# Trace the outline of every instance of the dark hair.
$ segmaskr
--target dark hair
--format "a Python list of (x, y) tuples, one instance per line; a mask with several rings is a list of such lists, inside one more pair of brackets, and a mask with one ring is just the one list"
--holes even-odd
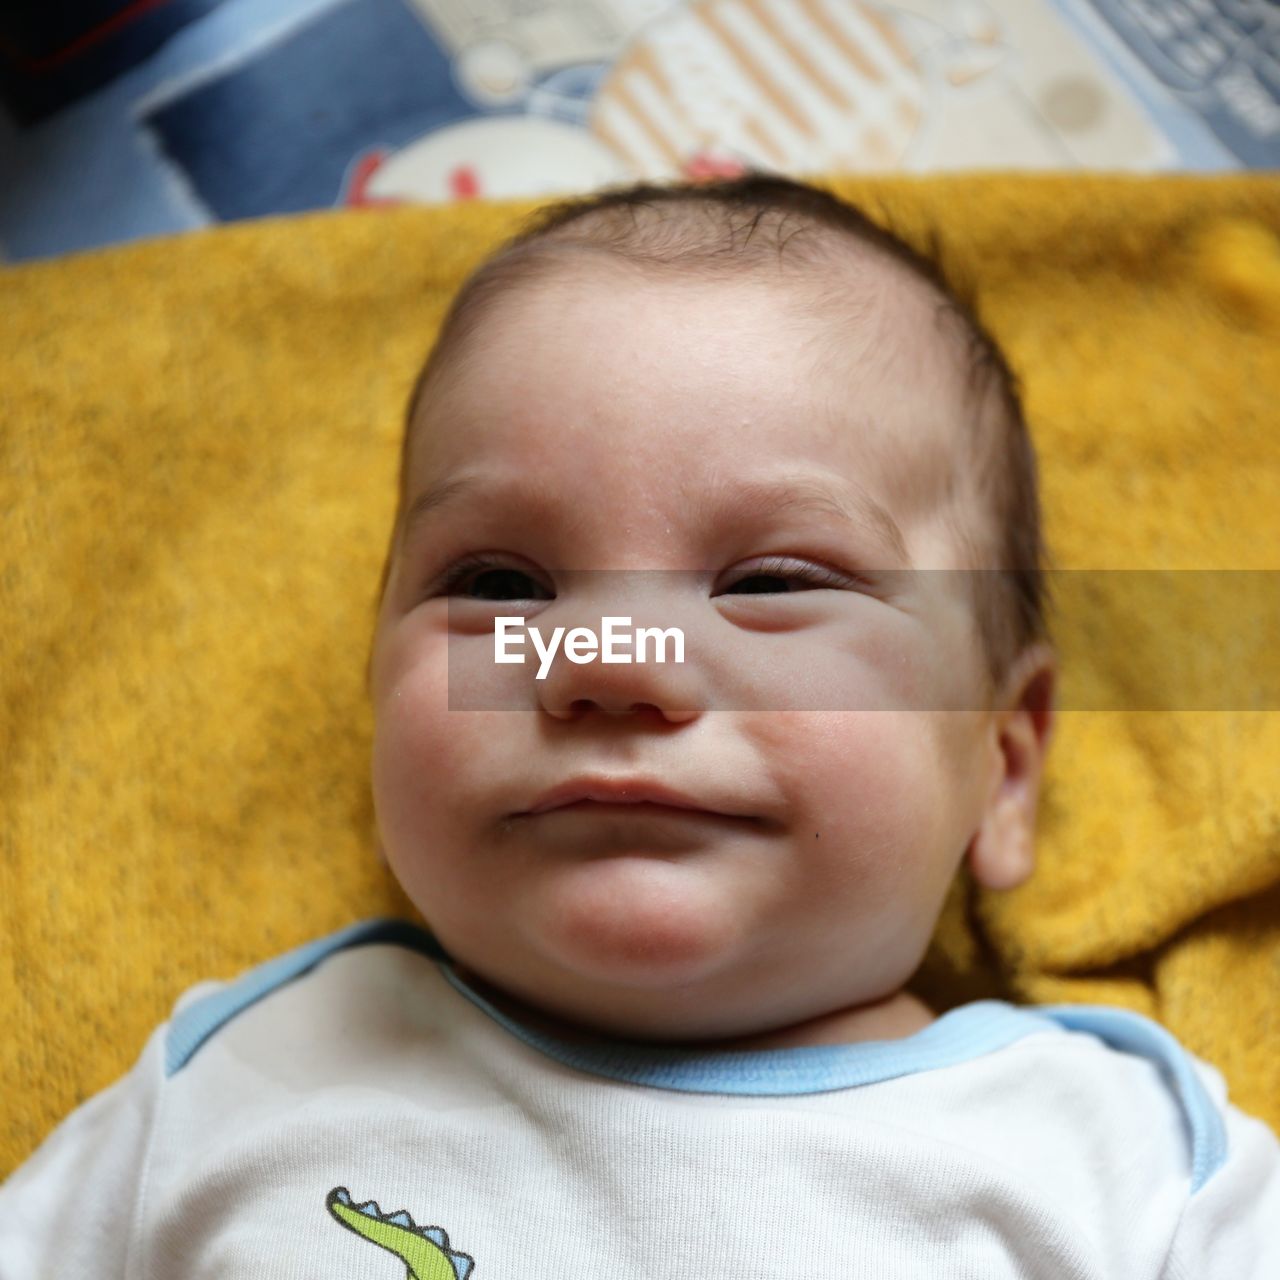
[[(751, 172), (735, 179), (615, 187), (541, 206), (462, 282), (409, 396), (401, 453), (398, 501), (392, 547), (404, 512), (412, 423), (423, 394), (449, 360), (462, 350), (493, 302), (519, 282), (563, 272), (565, 246), (652, 271), (672, 270), (701, 280), (743, 276), (769, 259), (827, 269), (809, 273), (821, 296), (835, 300), (832, 266), (847, 249), (849, 237), (900, 264), (933, 289), (939, 300), (938, 313), (963, 349), (968, 397), (968, 444), (975, 488), (990, 518), (988, 528), (956, 528), (974, 586), (971, 593), (992, 692), (1027, 646), (1048, 638), (1047, 591), (1035, 453), (1024, 418), (1018, 379), (980, 319), (973, 282), (946, 261), (937, 228), (923, 228), (927, 249), (920, 252), (882, 210), (879, 223), (851, 203), (818, 186), (773, 174)], [(377, 595), (380, 603), (389, 576), (392, 554), (389, 549)]]

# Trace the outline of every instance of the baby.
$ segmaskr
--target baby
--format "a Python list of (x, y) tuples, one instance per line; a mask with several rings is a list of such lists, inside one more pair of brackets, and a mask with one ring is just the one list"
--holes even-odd
[[(71, 1115), (0, 1189), (0, 1277), (407, 1277), (411, 1280), (650, 1280), (654, 1277), (1025, 1277), (1193, 1280), (1280, 1277), (1280, 1142), (1228, 1100), (1222, 1076), (1149, 1019), (1115, 1009), (977, 1001), (939, 1014), (909, 989), (959, 868), (992, 890), (1018, 886), (1033, 870), (1037, 796), (1052, 726), (1056, 662), (1047, 630), (1035, 462), (1010, 368), (941, 267), (824, 190), (776, 176), (693, 186), (635, 187), (554, 205), (471, 276), (457, 297), (410, 400), (394, 523), (368, 668), (375, 718), (372, 784), (383, 858), (430, 926), (370, 920), (181, 997), (130, 1073)], [(684, 661), (557, 659), (549, 667), (496, 661), (496, 620), (598, 631), (608, 616), (683, 633)]]
[[(832, 197), (783, 180), (758, 177), (689, 198), (638, 189), (559, 215), (485, 267), (462, 292), (412, 401), (402, 461), (400, 502), (369, 670), (376, 723), (373, 792), (387, 862), (469, 982), (522, 1001), (522, 1015), (632, 1038), (745, 1049), (877, 1040), (912, 1034), (935, 1019), (904, 987), (919, 965), (962, 856), (983, 885), (1008, 888), (1030, 874), (1036, 795), (1051, 719), (1053, 655), (1044, 637), (1034, 456), (999, 352), (915, 254)], [(636, 615), (660, 627), (685, 622), (686, 663), (556, 663), (543, 681), (493, 660), (494, 617), (525, 614), (545, 629)], [(1021, 558), (1012, 574), (964, 573), (965, 566)], [(567, 785), (556, 810), (529, 813), (549, 789)], [(458, 715), (449, 693), (497, 709)], [(687, 810), (654, 803), (654, 788), (680, 793)]]

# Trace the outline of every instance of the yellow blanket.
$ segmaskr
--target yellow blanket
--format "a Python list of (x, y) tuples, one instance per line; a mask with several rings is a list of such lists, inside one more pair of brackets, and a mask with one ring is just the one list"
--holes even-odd
[[(450, 295), (464, 274), (533, 204), (329, 212), (230, 225), (0, 271), (0, 1080), (0, 1178), (22, 1161), (66, 1113), (127, 1070), (179, 992), (376, 913), (421, 919), (375, 859), (367, 771), (371, 723), (362, 683), (378, 572), (392, 511), (401, 407)], [(1093, 572), (1063, 592), (1061, 712), (1050, 753), (1035, 878), (1005, 895), (958, 880), (916, 988), (940, 1010), (974, 998), (1112, 1003), (1153, 1016), (1224, 1073), (1237, 1104), (1280, 1129), (1280, 730), (1275, 615), (1241, 607), (1220, 649), (1195, 631), (1205, 611), (1177, 607), (1130, 575)], [(837, 190), (916, 233), (933, 220), (980, 287), (983, 312), (1020, 374), (1041, 462), (1047, 536), (1061, 569), (1280, 570), (1280, 176), (965, 175), (831, 180)], [(1165, 670), (1194, 670), (1229, 710), (1145, 709)]]

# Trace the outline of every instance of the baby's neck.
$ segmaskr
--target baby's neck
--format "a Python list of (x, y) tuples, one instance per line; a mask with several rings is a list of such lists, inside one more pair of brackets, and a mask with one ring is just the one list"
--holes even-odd
[(876, 1040), (896, 1040), (911, 1036), (935, 1021), (937, 1017), (927, 1005), (909, 992), (901, 991), (880, 1002), (825, 1014), (805, 1022), (763, 1033), (709, 1042), (705, 1047), (718, 1050), (753, 1050), (853, 1043)]
[[(705, 1052), (758, 1050), (900, 1039), (913, 1035), (935, 1021), (937, 1016), (922, 1000), (904, 990), (878, 1002), (826, 1014), (790, 1026), (732, 1038), (701, 1041), (661, 1042), (664, 1046)], [(455, 974), (497, 1008), (523, 1024), (568, 1040), (596, 1039), (606, 1034), (573, 1024), (516, 999), (459, 964), (453, 964)]]

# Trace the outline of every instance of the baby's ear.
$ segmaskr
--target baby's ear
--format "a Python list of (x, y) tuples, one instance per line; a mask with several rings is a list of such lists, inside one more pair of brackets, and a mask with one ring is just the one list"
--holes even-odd
[(1034, 813), (1030, 825), (1026, 819), (1026, 803), (1004, 795), (998, 800), (994, 809), (989, 809), (968, 850), (969, 867), (974, 879), (985, 888), (1003, 890), (1015, 888), (1027, 880), (1034, 869), (1035, 860), (1034, 839)]
[(967, 853), (973, 877), (984, 887), (1003, 890), (1017, 887), (1031, 875), (1035, 862), (1036, 811), (1044, 765), (1054, 720), (1053, 707), (1057, 670), (1056, 654), (1048, 645), (1039, 645), (1025, 653), (1015, 670), (1005, 708), (994, 713), (989, 732), (994, 735), (993, 758), (997, 761), (981, 823)]

